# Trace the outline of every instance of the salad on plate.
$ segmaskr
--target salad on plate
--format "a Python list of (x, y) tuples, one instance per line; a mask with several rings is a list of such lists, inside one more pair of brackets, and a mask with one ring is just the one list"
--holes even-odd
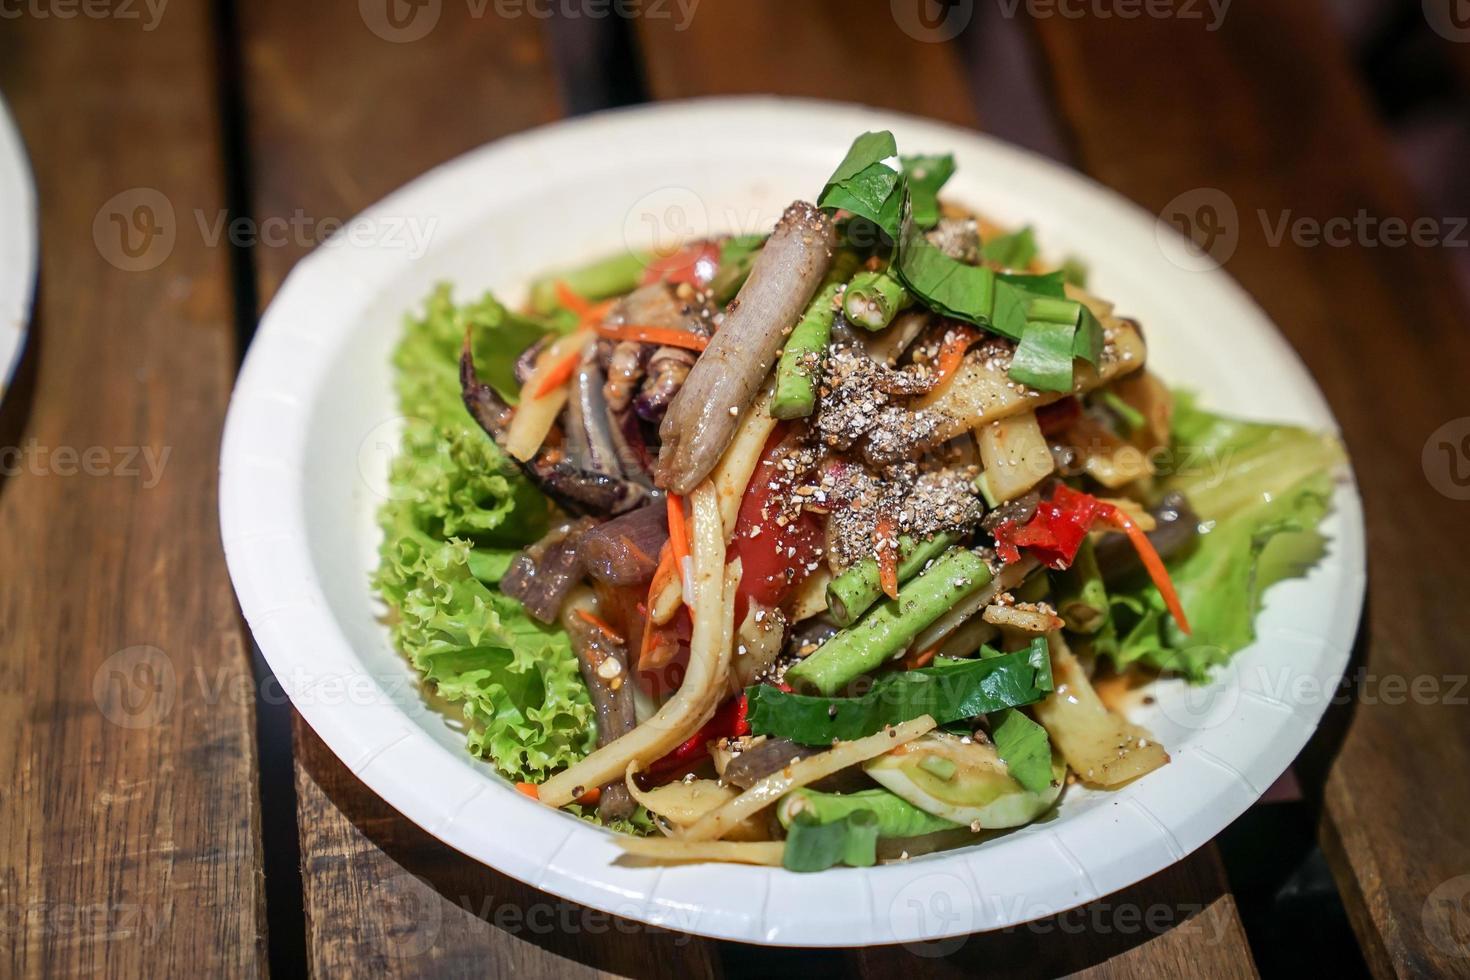
[(1149, 371), (1145, 327), (1088, 290), (1079, 262), (1047, 263), (1030, 228), (1004, 229), (940, 195), (956, 164), (949, 155), (902, 156), (888, 131), (859, 135), (813, 202), (793, 202), (768, 233), (691, 240), (669, 254), (626, 253), (536, 280), (521, 310), (488, 296), (458, 304), (443, 285), (409, 321), (394, 358), (405, 432), (391, 471), (376, 584), (397, 646), (438, 695), (461, 706), (468, 747), (534, 799), (620, 831), (620, 845), (638, 861), (734, 861), (804, 871), (863, 865), (956, 846), (1045, 817), (1070, 785), (1114, 789), (1169, 763), (1168, 747), (1124, 716), (1110, 692), (1172, 675), (1199, 684), (1251, 640), (1263, 589), (1312, 565), (1343, 451), (1332, 435), (1217, 416)]

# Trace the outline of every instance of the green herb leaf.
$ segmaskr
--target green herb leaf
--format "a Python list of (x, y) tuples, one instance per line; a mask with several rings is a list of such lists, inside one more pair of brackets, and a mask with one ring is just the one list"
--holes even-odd
[(787, 693), (767, 684), (748, 688), (749, 720), (753, 732), (791, 739), (801, 744), (826, 745), (835, 740), (851, 740), (873, 734), (886, 727), (928, 714), (939, 724), (1039, 701), (1053, 688), (1049, 657), (1043, 640), (1041, 647), (982, 659), (937, 661), (935, 666), (888, 675), (877, 682), (867, 694), (854, 698), (830, 698)]
[(1043, 391), (1071, 391), (1073, 377), (1074, 342), (1077, 329), (1075, 325), (1042, 321), (1027, 322), (1025, 331), (1012, 359), (1009, 376), (1014, 380)]
[(829, 179), (818, 198), (818, 206), (827, 209), (843, 209), (871, 221), (893, 241), (898, 240), (904, 195), (902, 174), (889, 161), (897, 157), (896, 141), (890, 131), (867, 132), (855, 139), (846, 156)]
[(996, 274), (988, 268), (968, 265), (946, 255), (926, 239), (913, 215), (911, 206), (902, 227), (898, 253), (892, 267), (911, 292), (940, 313), (983, 327), (989, 327), (996, 303)]
[(992, 716), (991, 734), (997, 753), (1007, 765), (1010, 775), (1025, 788), (1034, 793), (1042, 792), (1052, 784), (1052, 753), (1047, 733), (1042, 726), (1018, 710), (1007, 709)]
[(794, 872), (811, 872), (824, 870), (839, 864), (855, 867), (870, 867), (876, 863), (876, 845), (878, 838), (879, 821), (871, 810), (861, 809), (851, 813), (839, 820), (823, 823), (810, 813), (800, 812), (791, 822), (783, 855), (783, 867)]
[(930, 228), (938, 223), (940, 216), (938, 193), (955, 171), (956, 165), (952, 154), (906, 156), (901, 159), (910, 196), (915, 223), (922, 228)]
[(982, 255), (984, 259), (1007, 268), (1025, 268), (1036, 256), (1038, 252), (1033, 230), (1029, 225), (1016, 232), (993, 239), (982, 246)]
[(1022, 290), (1029, 298), (1041, 296), (1066, 299), (1065, 279), (1063, 274), (1059, 269), (1048, 273), (1036, 274), (1001, 272), (996, 274), (998, 280)]

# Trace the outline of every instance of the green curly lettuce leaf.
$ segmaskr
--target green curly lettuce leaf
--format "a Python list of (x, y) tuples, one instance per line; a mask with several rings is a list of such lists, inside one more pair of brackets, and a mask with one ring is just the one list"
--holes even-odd
[(1162, 493), (1180, 491), (1190, 500), (1205, 530), (1193, 547), (1168, 563), (1170, 574), (1194, 632), (1187, 637), (1172, 620), (1157, 589), (1144, 580), (1109, 592), (1113, 613), (1094, 647), (1121, 667), (1136, 663), (1177, 673), (1198, 684), (1208, 680), (1210, 670), (1255, 640), (1254, 621), (1266, 589), (1277, 581), (1302, 575), (1325, 554), (1325, 539), (1317, 528), (1329, 511), (1335, 472), (1346, 456), (1333, 436), (1300, 428), (1235, 420), (1201, 410), (1191, 396), (1179, 395), (1172, 424), (1172, 464), (1157, 486)]
[(467, 723), (467, 743), (471, 753), (487, 759), (509, 777), (537, 781), (589, 753), (597, 737), (593, 711), (566, 633), (540, 624), (527, 615), (519, 603), (486, 586), (470, 572), (470, 545), (461, 539), (429, 545), (410, 535), (385, 546), (378, 586), (399, 615), (391, 630), (396, 644), (443, 698), (460, 704)]
[(511, 779), (537, 781), (587, 755), (596, 741), (593, 710), (566, 633), (535, 622), (518, 603), (494, 588), (518, 550), (544, 534), (550, 515), (550, 504), (468, 416), (460, 400), (457, 362), (465, 333), (471, 327), (477, 367), (506, 396), (514, 393), (512, 366), (516, 354), (547, 332), (540, 322), (511, 313), (490, 295), (459, 306), (442, 285), (429, 296), (422, 316), (410, 317), (393, 360), (404, 427), (401, 448), (389, 471), (389, 498), (378, 514), (383, 536), (374, 584), (391, 610), (393, 642), (442, 697), (459, 704), (465, 716), (467, 747)]

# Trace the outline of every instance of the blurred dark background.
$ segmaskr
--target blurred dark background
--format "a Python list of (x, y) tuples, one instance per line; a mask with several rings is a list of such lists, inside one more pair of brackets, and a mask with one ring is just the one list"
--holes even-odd
[[(1437, 34), (1426, 12), (1426, 2), (1447, 10), (1470, 30), (1470, 3), (1465, 0), (1324, 0), (1340, 38), (1323, 38), (1324, 43), (1344, 43), (1350, 51), (1381, 120), (1390, 135), (1398, 164), (1419, 195), (1423, 216), (1452, 219), (1470, 212), (1470, 45)], [(954, 41), (972, 79), (971, 97), (987, 132), (1059, 160), (1068, 161), (1071, 153), (1054, 113), (1041, 58), (1024, 17), (1007, 16), (1001, 3), (943, 0), (969, 19)], [(649, 100), (647, 80), (642, 75), (636, 28), (620, 18), (596, 19), (553, 19), (547, 24), (568, 113), (575, 114)], [(1461, 289), (1470, 297), (1470, 247), (1446, 248), (1455, 266)], [(770, 88), (762, 78), (750, 77), (745, 91), (756, 93)], [(1205, 0), (1198, 5), (1204, 19), (1212, 16)], [(1228, 16), (1228, 5), (1214, 6)], [(933, 115), (947, 116), (936, 105)], [(1130, 70), (1121, 58), (1119, 71)]]

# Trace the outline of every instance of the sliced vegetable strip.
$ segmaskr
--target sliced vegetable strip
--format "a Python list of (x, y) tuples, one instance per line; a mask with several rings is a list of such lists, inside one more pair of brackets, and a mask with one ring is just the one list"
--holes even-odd
[(693, 332), (672, 328), (638, 324), (616, 324), (598, 323), (593, 326), (594, 331), (601, 336), (617, 340), (627, 340), (680, 348), (701, 352), (709, 346), (709, 339)]
[(669, 493), (666, 498), (670, 538), (669, 539), (676, 569), (682, 582), (685, 601), (692, 606), (691, 561), (689, 549), (689, 540), (684, 511), (684, 500), (681, 495)]
[(566, 384), (575, 372), (582, 358), (582, 350), (576, 349), (564, 355), (546, 371), (531, 394), (533, 398), (541, 398)]
[(1108, 504), (1108, 509), (1104, 516), (1106, 520), (1126, 533), (1137, 552), (1145, 568), (1179, 627), (1187, 635), (1191, 633), (1191, 628), (1166, 566), (1151, 542), (1138, 524), (1121, 509)]
[(777, 867), (782, 866), (785, 842), (737, 842), (720, 840), (695, 842), (674, 838), (638, 838), (619, 835), (616, 842), (629, 855), (640, 858), (662, 861), (706, 862), (711, 861)]
[(891, 599), (897, 599), (899, 582), (898, 569), (898, 544), (893, 517), (886, 513), (879, 517), (875, 531), (875, 547), (879, 573), (879, 583), (883, 593)]
[(706, 815), (682, 834), (682, 840), (707, 841), (722, 837), (746, 818), (772, 804), (792, 790), (809, 784), (848, 767), (883, 754), (933, 729), (936, 723), (933, 718), (922, 716), (858, 740), (841, 743), (828, 751), (802, 759), (766, 777), (735, 799)]
[(694, 534), (693, 577), (694, 591), (694, 630), (691, 643), (688, 673), (678, 691), (649, 719), (631, 732), (602, 747), (539, 786), (540, 799), (552, 806), (565, 806), (590, 788), (622, 777), (630, 761), (645, 765), (665, 755), (700, 729), (724, 697), (729, 677), (731, 651), (723, 636), (724, 543), (714, 488), (707, 482), (700, 485), (691, 496)]

